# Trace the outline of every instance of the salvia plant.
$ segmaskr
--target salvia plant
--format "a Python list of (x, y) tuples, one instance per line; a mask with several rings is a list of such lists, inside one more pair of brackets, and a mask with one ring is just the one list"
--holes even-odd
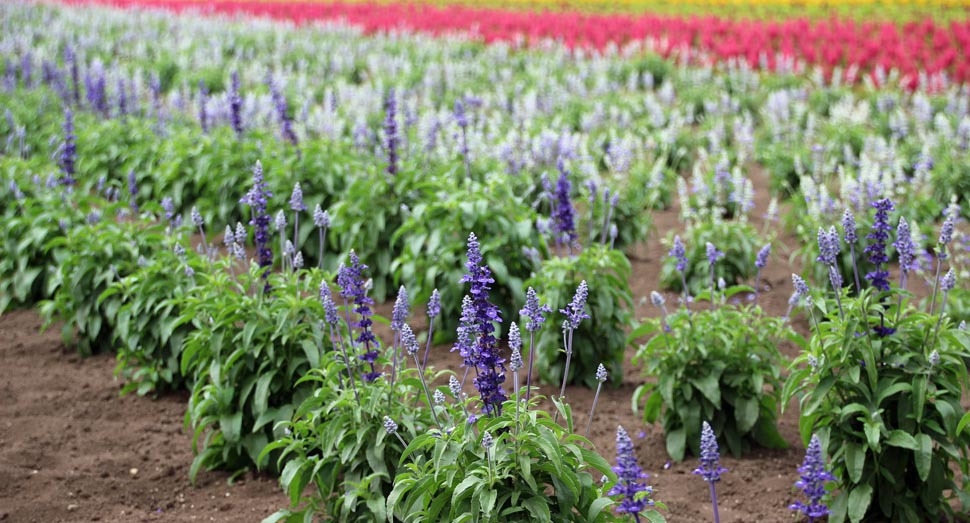
[[(781, 398), (783, 358), (776, 346), (787, 340), (801, 345), (805, 342), (793, 331), (786, 318), (769, 317), (755, 302), (748, 303), (745, 297), (757, 298), (751, 287), (737, 286), (721, 289), (709, 283), (709, 287), (689, 308), (684, 302), (679, 306), (668, 305), (666, 296), (655, 291), (651, 293), (651, 302), (660, 316), (646, 320), (628, 335), (631, 342), (647, 336), (647, 340), (638, 350), (633, 362), (642, 365), (645, 376), (656, 376), (656, 381), (640, 385), (634, 394), (633, 405), (648, 423), (661, 420), (666, 437), (667, 452), (676, 460), (683, 460), (688, 450), (695, 455), (702, 451), (699, 444), (703, 424), (710, 423), (732, 454), (739, 456), (754, 444), (768, 448), (782, 448), (787, 445), (777, 429), (779, 402)], [(715, 247), (709, 260), (709, 279), (718, 258)], [(764, 265), (764, 256), (756, 256), (755, 264)]]
[[(595, 375), (598, 365), (605, 364), (617, 383), (621, 382), (623, 357), (626, 344), (626, 330), (631, 324), (630, 310), (633, 301), (629, 281), (631, 270), (630, 263), (622, 252), (595, 243), (573, 256), (553, 257), (543, 261), (536, 274), (525, 283), (536, 289), (543, 302), (566, 312), (548, 317), (551, 323), (536, 336), (536, 354), (538, 365), (538, 376), (548, 383), (581, 383), (593, 388), (596, 383)], [(564, 332), (571, 334), (571, 350), (569, 375), (565, 377), (564, 338)], [(584, 281), (586, 290), (583, 304), (574, 303), (577, 290)], [(589, 321), (571, 321), (578, 318), (575, 307), (582, 309)], [(569, 329), (562, 329), (562, 321), (569, 321)]]
[[(945, 220), (936, 251), (941, 273), (934, 287), (934, 299), (921, 308), (888, 273), (889, 244), (905, 245), (905, 237), (891, 241), (894, 202), (884, 199), (871, 202), (875, 217), (858, 256), (865, 256), (875, 268), (862, 276), (863, 288), (849, 295), (846, 283), (826, 288), (809, 288), (803, 280), (796, 279), (796, 300), (807, 307), (813, 335), (803, 354), (794, 361), (782, 395), (782, 406), (797, 397), (801, 408), (800, 431), (806, 444), (815, 433), (823, 451), (833, 458), (831, 474), (839, 480), (839, 489), (832, 495), (830, 520), (855, 522), (883, 520), (916, 521), (953, 517), (954, 507), (949, 500), (956, 497), (963, 512), (970, 506), (967, 482), (957, 480), (956, 470), (965, 477), (970, 469), (968, 458), (970, 435), (964, 428), (970, 421), (961, 404), (968, 387), (966, 364), (970, 342), (967, 332), (959, 329), (947, 314), (947, 294), (957, 286), (953, 269), (943, 270), (950, 241), (949, 227)], [(903, 259), (909, 253), (896, 247)]]

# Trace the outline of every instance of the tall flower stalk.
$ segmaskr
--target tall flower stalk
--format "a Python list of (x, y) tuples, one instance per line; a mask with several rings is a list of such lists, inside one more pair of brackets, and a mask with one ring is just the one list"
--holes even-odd
[(386, 144), (386, 150), (388, 165), (385, 170), (389, 176), (394, 177), (398, 171), (398, 152), (399, 144), (398, 129), (396, 117), (397, 110), (395, 92), (393, 88), (388, 91), (384, 103), (385, 114), (384, 129)]
[(942, 264), (948, 257), (947, 251), (947, 247), (952, 240), (958, 210), (951, 206), (948, 210), (941, 228), (937, 246), (937, 253), (936, 268), (934, 280), (934, 287), (931, 300), (929, 314), (934, 314), (940, 279)]
[(502, 321), (498, 307), (489, 301), (490, 286), (494, 283), (490, 270), (483, 262), (479, 242), (472, 232), (468, 238), (466, 268), (468, 272), (462, 277), (461, 282), (470, 284), (470, 293), (474, 318), (471, 324), (473, 330), (469, 333), (473, 336), (472, 352), (477, 373), (474, 382), (479, 392), (485, 414), (498, 416), (501, 412), (502, 403), (507, 399), (502, 389), (502, 384), (505, 380), (504, 358), (500, 357), (496, 339), (493, 334), (495, 330), (494, 324)]
[(591, 423), (594, 415), (602, 385), (608, 378), (608, 374), (604, 365), (600, 363), (597, 368), (595, 376), (598, 383), (587, 422), (587, 426), (585, 432), (585, 437), (588, 438), (591, 426)]
[(518, 371), (522, 369), (524, 365), (521, 353), (521, 347), (522, 345), (520, 331), (517, 323), (513, 322), (510, 326), (509, 337), (509, 346), (511, 353), (509, 366), (513, 373), (513, 384), (515, 396), (515, 417), (516, 431), (518, 431), (519, 421), (519, 375)]
[(520, 315), (526, 318), (526, 329), (529, 333), (530, 338), (529, 353), (529, 363), (526, 381), (526, 403), (528, 403), (531, 397), (531, 379), (533, 374), (535, 351), (535, 341), (536, 333), (541, 330), (542, 326), (545, 321), (545, 314), (551, 312), (552, 309), (547, 305), (540, 304), (538, 296), (535, 290), (531, 287), (529, 287), (526, 294), (526, 300), (525, 307), (520, 311)]
[[(906, 289), (909, 273), (916, 268), (916, 248), (912, 238), (911, 231), (908, 223), (904, 217), (901, 217), (897, 228), (897, 235), (896, 240), (893, 244), (897, 251), (899, 257), (900, 275), (900, 281), (899, 286), (902, 291)], [(894, 323), (898, 323), (900, 316), (904, 299), (904, 293), (900, 292), (898, 297), (896, 318)]]
[(262, 277), (265, 282), (264, 292), (268, 292), (270, 288), (267, 280), (273, 263), (273, 254), (269, 245), (270, 239), (269, 229), (270, 223), (270, 218), (267, 211), (268, 201), (272, 196), (264, 179), (261, 163), (257, 161), (253, 170), (253, 186), (247, 195), (242, 199), (241, 203), (247, 204), (251, 207), (252, 218), (250, 222), (254, 229), (254, 240), (258, 265), (264, 269)]
[(771, 244), (769, 243), (762, 247), (762, 249), (756, 254), (755, 265), (757, 269), (755, 280), (755, 289), (754, 298), (756, 302), (760, 294), (760, 284), (762, 271), (766, 267), (768, 258), (771, 252)]
[(567, 253), (571, 254), (572, 246), (576, 241), (575, 224), (575, 212), (570, 197), (572, 187), (568, 177), (569, 173), (566, 169), (562, 157), (557, 161), (560, 175), (557, 181), (555, 192), (555, 200), (553, 208), (553, 227), (557, 248), (561, 250), (562, 245), (565, 244)]
[(951, 267), (943, 277), (939, 285), (942, 292), (941, 308), (939, 314), (938, 320), (934, 330), (933, 340), (930, 345), (931, 348), (935, 346), (942, 323), (947, 301), (948, 293), (954, 289), (956, 284), (956, 276), (952, 267)]
[(672, 248), (667, 255), (677, 260), (676, 269), (680, 274), (683, 288), (683, 303), (689, 318), (690, 312), (689, 303), (690, 299), (689, 295), (689, 291), (686, 280), (686, 271), (688, 260), (685, 247), (679, 235), (675, 236)]
[(64, 141), (59, 160), (59, 164), (62, 174), (59, 183), (66, 186), (71, 187), (76, 183), (74, 176), (75, 172), (76, 150), (76, 136), (74, 133), (74, 123), (73, 112), (69, 107), (64, 110), (64, 118), (63, 129)]
[(840, 315), (840, 318), (844, 319), (844, 314), (841, 302), (841, 293), (843, 281), (837, 265), (838, 256), (841, 250), (841, 240), (834, 226), (827, 231), (821, 227), (818, 229), (817, 240), (820, 253), (816, 261), (823, 263), (826, 266), (829, 273), (829, 279), (835, 295)]
[[(410, 309), (409, 298), (406, 288), (402, 285), (399, 289), (392, 312), (392, 317), (390, 326), (394, 334), (394, 339), (391, 345), (391, 354), (392, 368), (390, 382), (390, 387), (393, 392), (396, 379), (400, 349), (404, 342), (403, 335)], [(411, 331), (410, 326), (406, 330)]]
[(319, 295), (324, 311), (325, 322), (329, 328), (331, 342), (335, 345), (339, 345), (344, 364), (347, 369), (357, 405), (361, 406), (359, 395), (355, 382), (354, 371), (350, 363), (343, 340), (340, 337), (338, 323), (339, 325), (339, 314), (335, 303), (334, 303), (330, 289), (326, 281), (322, 281), (319, 290)]
[(724, 257), (724, 253), (718, 250), (714, 244), (710, 242), (706, 242), (706, 253), (709, 269), (710, 300), (712, 311), (716, 305), (714, 290), (715, 288), (715, 267), (717, 260)]
[(429, 300), (427, 307), (427, 313), (429, 321), (429, 325), (428, 336), (424, 354), (421, 367), (422, 371), (427, 367), (427, 360), (434, 332), (434, 319), (441, 314), (441, 310), (440, 295), (438, 290), (434, 289)]
[(294, 223), (293, 227), (294, 231), (293, 236), (293, 242), (294, 246), (299, 246), (299, 221), (300, 213), (307, 209), (303, 201), (303, 195), (301, 186), (298, 181), (293, 188), (289, 202), (290, 208), (293, 212), (294, 218)]
[[(585, 307), (588, 296), (588, 286), (586, 281), (582, 280), (577, 289), (572, 300), (565, 309), (559, 311), (567, 317), (563, 325), (564, 333), (566, 340), (566, 360), (563, 372), (563, 378), (559, 398), (561, 402), (564, 399), (565, 389), (569, 374), (572, 352), (573, 335), (575, 331), (579, 326), (582, 320), (590, 317), (585, 311)], [(558, 410), (557, 410), (555, 419), (558, 419)]]
[(341, 287), (341, 296), (353, 302), (354, 306), (354, 312), (361, 318), (351, 326), (359, 328), (359, 333), (354, 342), (365, 351), (358, 358), (370, 365), (370, 372), (361, 376), (367, 382), (372, 382), (382, 375), (376, 370), (375, 363), (379, 355), (379, 343), (370, 328), (373, 322), (370, 318), (373, 314), (369, 307), (374, 302), (367, 294), (363, 272), (369, 267), (361, 263), (355, 252), (351, 251), (349, 255), (350, 265), (342, 267), (338, 276), (338, 283)]
[(718, 445), (713, 431), (708, 422), (704, 421), (702, 425), (701, 444), (700, 466), (693, 471), (693, 474), (701, 476), (709, 485), (714, 519), (714, 523), (719, 523), (719, 518), (718, 503), (716, 489), (716, 483), (720, 481), (722, 473), (728, 470), (720, 466), (719, 461), (720, 459)]
[[(866, 274), (865, 278), (870, 281), (872, 286), (882, 292), (890, 291), (889, 272), (884, 266), (889, 260), (886, 250), (891, 228), (889, 224), (889, 212), (896, 210), (891, 199), (885, 198), (872, 203), (872, 207), (876, 210), (874, 221), (871, 231), (866, 238), (872, 241), (866, 248), (864, 252), (868, 255), (868, 260), (875, 266), (874, 270)], [(894, 328), (885, 326), (885, 315), (880, 312), (880, 325), (873, 329), (875, 333), (881, 337), (885, 337), (895, 332)]]
[(855, 245), (858, 241), (855, 217), (850, 210), (846, 209), (844, 212), (842, 222), (844, 238), (850, 249), (850, 254), (852, 261), (853, 270), (855, 285), (855, 289), (857, 293), (861, 292), (861, 287), (857, 260), (855, 252)]
[[(439, 430), (443, 430), (434, 408), (434, 401), (431, 395), (430, 390), (425, 379), (424, 373), (420, 366), (417, 355), (419, 346), (415, 335), (409, 325), (405, 323), (402, 325), (400, 334), (401, 344), (408, 354), (413, 358), (425, 395), (435, 423)], [(393, 392), (393, 385), (391, 391)]]
[(318, 248), (318, 268), (323, 269), (324, 252), (326, 236), (327, 231), (330, 226), (330, 217), (328, 212), (323, 210), (318, 203), (313, 212), (313, 216), (314, 224), (318, 230), (319, 247)]
[(240, 92), (240, 81), (238, 71), (233, 71), (231, 74), (229, 97), (230, 117), (231, 125), (237, 137), (241, 139), (244, 131), (242, 120), (242, 100)]

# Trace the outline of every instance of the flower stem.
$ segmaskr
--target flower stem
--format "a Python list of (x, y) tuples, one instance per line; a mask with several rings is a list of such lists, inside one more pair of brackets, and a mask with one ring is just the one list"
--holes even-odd
[(529, 367), (527, 375), (526, 384), (527, 389), (526, 394), (526, 404), (528, 405), (529, 401), (531, 397), (531, 380), (533, 372), (534, 357), (535, 349), (535, 332), (530, 330), (529, 361)]
[[(573, 328), (568, 328), (568, 335), (566, 343), (566, 353), (567, 355), (563, 373), (563, 379), (559, 396), (560, 403), (564, 400), (564, 396), (566, 385), (568, 378), (572, 352)], [(558, 422), (559, 409), (557, 409), (554, 419), (554, 421)]]
[(423, 358), (422, 364), (420, 368), (423, 372), (427, 365), (427, 360), (432, 339), (433, 335), (433, 323), (434, 319), (432, 316), (429, 320), (429, 327), (428, 336), (426, 344), (426, 349)]
[(597, 386), (588, 420), (586, 429), (585, 433), (585, 437), (588, 439), (591, 426), (591, 422), (593, 417), (602, 385), (602, 382), (599, 382)]
[[(348, 373), (350, 377), (351, 386), (352, 386), (356, 401), (359, 407), (361, 406), (359, 395), (355, 382), (353, 369), (351, 368), (349, 359), (348, 359), (345, 347), (341, 339), (339, 345), (343, 357), (344, 363), (347, 368)], [(330, 329), (331, 341), (336, 345), (338, 342), (334, 340), (334, 329), (331, 324)], [(339, 336), (339, 331), (337, 333)]]
[(425, 380), (424, 373), (419, 364), (416, 352), (411, 356), (413, 356), (419, 376), (421, 382), (431, 411), (436, 425), (438, 426), (439, 430), (444, 431), (439, 421), (434, 408), (434, 403)]
[(719, 523), (719, 519), (718, 504), (715, 483), (713, 482), (709, 482), (712, 502), (713, 513), (714, 519), (714, 523)]

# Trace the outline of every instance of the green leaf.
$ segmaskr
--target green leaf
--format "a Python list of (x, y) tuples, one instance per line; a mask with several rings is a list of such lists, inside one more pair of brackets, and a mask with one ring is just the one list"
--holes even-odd
[(721, 398), (719, 382), (719, 374), (712, 372), (698, 379), (691, 379), (690, 383), (694, 385), (708, 400), (716, 406), (720, 405)]
[(759, 413), (759, 403), (757, 398), (741, 398), (736, 401), (735, 408), (735, 416), (737, 423), (737, 430), (743, 433), (747, 432), (754, 426), (758, 419)]
[(269, 388), (276, 373), (275, 369), (260, 376), (257, 381), (255, 389), (255, 396), (253, 399), (253, 412), (257, 417), (262, 415), (267, 410), (269, 395)]
[(925, 482), (928, 478), (931, 467), (932, 455), (932, 440), (930, 436), (926, 434), (918, 434), (915, 439), (917, 445), (914, 456), (916, 468), (920, 479)]
[(964, 414), (957, 425), (955, 433), (956, 436), (960, 436), (963, 431), (970, 425), (970, 410)]
[(846, 465), (850, 480), (854, 483), (858, 483), (860, 481), (865, 463), (866, 453), (866, 448), (857, 443), (845, 443), (845, 457)]
[(867, 484), (863, 484), (854, 488), (850, 493), (848, 499), (848, 517), (852, 523), (859, 523), (865, 516), (871, 502), (873, 490), (871, 485)]
[(590, 522), (595, 522), (601, 513), (605, 508), (610, 506), (614, 503), (612, 499), (604, 497), (595, 499), (591, 504), (587, 516), (587, 520)]
[(874, 452), (878, 452), (880, 447), (881, 424), (872, 420), (868, 420), (864, 426), (864, 430), (867, 440), (868, 445)]
[(686, 441), (686, 432), (684, 426), (667, 433), (666, 440), (667, 451), (673, 460), (678, 462), (684, 460)]
[(917, 451), (917, 440), (911, 435), (901, 430), (892, 430), (886, 441), (886, 445)]
[(544, 498), (538, 497), (531, 497), (523, 501), (523, 504), (529, 512), (535, 521), (551, 521), (551, 515), (548, 503)]

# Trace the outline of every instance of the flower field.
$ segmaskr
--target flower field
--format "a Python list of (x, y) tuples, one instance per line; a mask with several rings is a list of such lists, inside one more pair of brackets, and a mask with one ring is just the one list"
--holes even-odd
[(853, 18), (767, 1), (764, 19), (714, 15), (731, 3), (663, 4), (651, 15), (639, 1), (606, 7), (603, 2), (379, 3), (135, 0), (0, 3), (0, 106), (0, 383), (11, 400), (0, 406), (0, 520), (332, 521), (781, 522), (970, 521), (970, 287), (970, 68), (970, 29), (961, 4), (860, 3)]

